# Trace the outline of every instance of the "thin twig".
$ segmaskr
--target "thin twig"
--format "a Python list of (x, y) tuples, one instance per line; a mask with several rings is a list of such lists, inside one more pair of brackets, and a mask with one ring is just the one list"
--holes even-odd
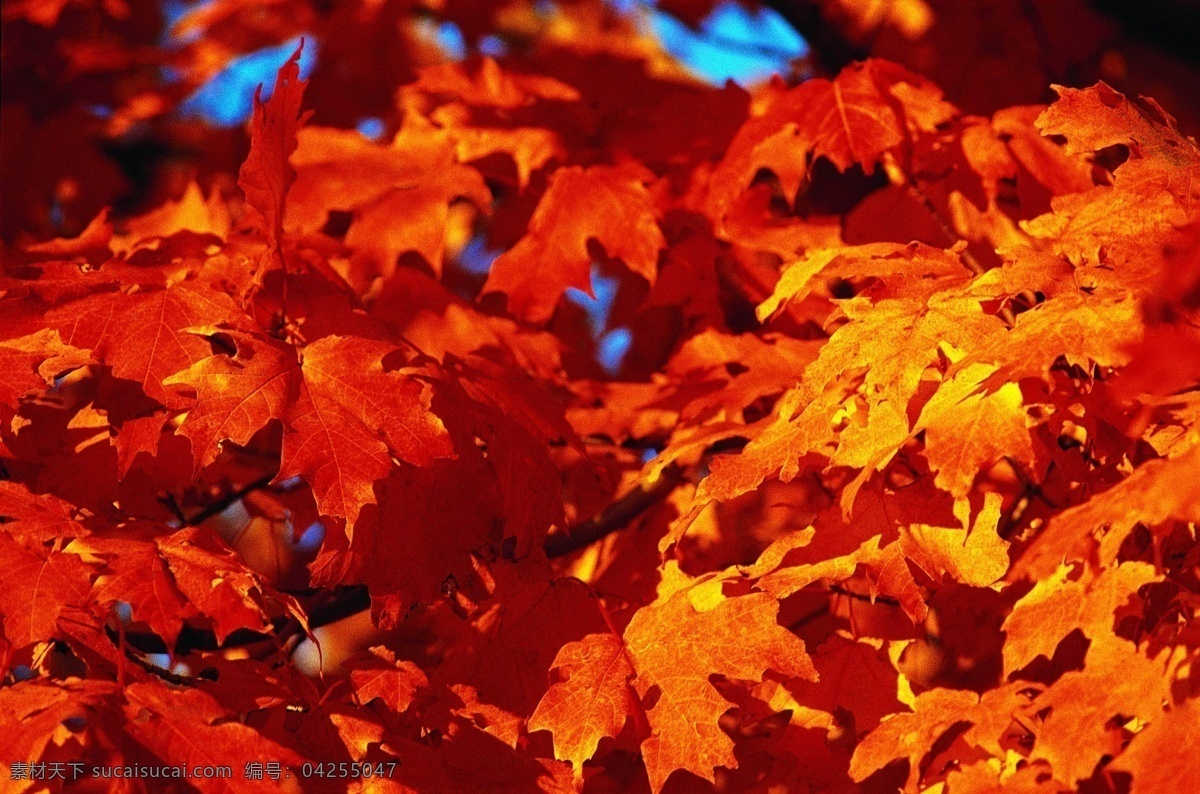
[(788, 630), (794, 632), (816, 619), (829, 614), (830, 610), (828, 598), (816, 609), (799, 618), (786, 626)]
[[(909, 187), (913, 191), (949, 240), (953, 243), (965, 242), (957, 233), (911, 174), (904, 173)], [(985, 267), (965, 248), (960, 252), (960, 257), (965, 267), (977, 276), (982, 275), (985, 271)]]
[(259, 478), (226, 496), (208, 505), (189, 518), (185, 519), (184, 523), (189, 526), (195, 526), (214, 516), (219, 514), (236, 502), (251, 493), (265, 487), (274, 479), (275, 475), (271, 474)]
[[(987, 271), (983, 266), (965, 246), (966, 241), (959, 236), (935, 205), (932, 200), (919, 185), (912, 175), (906, 174), (908, 185), (919, 198), (925, 208), (930, 214), (946, 236), (954, 243), (964, 243), (964, 247), (959, 253), (960, 259), (966, 268), (977, 277)], [(997, 313), (999, 317), (1010, 329), (1016, 325), (1016, 316), (1009, 305), (1002, 305)], [(1032, 292), (1026, 290), (1019, 295), (1031, 306), (1036, 303), (1036, 299)]]
[(573, 527), (566, 533), (550, 535), (544, 543), (545, 554), (550, 558), (561, 557), (588, 546), (616, 531), (625, 527), (643, 512), (669, 495), (684, 479), (684, 469), (673, 463), (666, 466), (652, 483), (643, 483), (615, 501), (595, 516)]
[(133, 648), (125, 648), (124, 657), (136, 663), (148, 673), (177, 686), (190, 686), (196, 681), (194, 676), (179, 674), (158, 666), (143, 658)]
[[(1046, 496), (1041, 485), (1028, 475), (1015, 459), (1011, 456), (1005, 456), (1004, 460), (1008, 463), (1015, 474), (1022, 483), (1023, 488), (1027, 489), (1029, 495), (1037, 498), (1052, 509), (1059, 510), (1064, 507)], [(1048, 478), (1053, 465), (1053, 463), (1046, 473)]]
[(187, 519), (182, 510), (174, 494), (168, 491), (160, 501), (165, 506), (170, 510), (178, 522), (182, 525), (187, 525)]
[(883, 595), (877, 595), (873, 596), (856, 592), (832, 583), (829, 587), (830, 592), (848, 597), (852, 599), (866, 602), (874, 604), (878, 603), (896, 607), (900, 606), (900, 601), (892, 597)]

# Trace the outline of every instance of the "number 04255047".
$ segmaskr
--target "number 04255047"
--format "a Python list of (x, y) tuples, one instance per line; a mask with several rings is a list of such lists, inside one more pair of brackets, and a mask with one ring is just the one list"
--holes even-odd
[(397, 762), (324, 762), (320, 763), (305, 763), (294, 769), (303, 778), (354, 778), (391, 777), (398, 766)]

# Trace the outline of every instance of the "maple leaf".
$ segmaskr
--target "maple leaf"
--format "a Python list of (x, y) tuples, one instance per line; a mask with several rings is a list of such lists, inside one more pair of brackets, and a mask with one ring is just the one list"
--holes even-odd
[(593, 757), (602, 738), (617, 736), (637, 706), (635, 693), (629, 684), (635, 673), (621, 638), (611, 634), (589, 634), (580, 641), (563, 644), (551, 667), (564, 680), (552, 685), (528, 721), (530, 731), (548, 730), (553, 733), (555, 757), (570, 761), (578, 776), (582, 774), (582, 764)]
[(1133, 345), (1142, 338), (1143, 329), (1136, 300), (1127, 292), (1105, 290), (1091, 296), (1083, 294), (1064, 294), (1050, 300), (1019, 316), (1015, 327), (1008, 334), (994, 337), (967, 354), (955, 367), (962, 369), (981, 363), (995, 364), (999, 369), (988, 377), (991, 383), (1019, 382), (1023, 378), (1049, 379), (1051, 369), (1059, 359), (1089, 369), (1093, 366), (1119, 367), (1128, 363), (1132, 356)]
[(267, 598), (270, 588), (212, 533), (202, 529), (195, 528), (182, 531), (156, 541), (158, 551), (179, 591), (198, 611), (212, 622), (219, 643), (239, 628), (265, 629), (269, 612)]
[[(387, 780), (324, 780), (321, 790), (486, 791), (836, 791), (902, 785), (906, 791), (1183, 790), (1195, 786), (1178, 753), (1197, 741), (1193, 677), (1197, 480), (1200, 153), (1188, 80), (1162, 52), (1137, 52), (1081, 2), (1022, 4), (832, 0), (755, 24), (801, 26), (824, 80), (796, 60), (786, 76), (712, 88), (659, 35), (678, 21), (706, 37), (732, 12), (708, 0), (666, 0), (652, 13), (604, 4), (351, 4), (204, 2), (172, 25), (154, 4), (19, 2), (4, 5), (5, 74), (0, 296), (0, 733), (12, 739), (9, 762), (239, 766), (251, 761), (395, 764)], [(1041, 102), (1050, 71), (1087, 81), (1117, 64), (1129, 99), (1102, 83)], [(264, 59), (286, 60), (265, 103), (262, 88), (213, 96)], [(310, 80), (301, 80), (297, 37), (321, 44)], [(231, 780), (195, 780), (197, 791), (233, 790)], [(282, 785), (239, 777), (238, 790)], [(1163, 101), (1131, 98), (1146, 85)]]
[(851, 760), (849, 772), (851, 779), (860, 783), (898, 757), (897, 750), (907, 758), (909, 767), (905, 791), (916, 791), (921, 774), (920, 763), (929, 748), (952, 725), (967, 718), (970, 712), (978, 703), (978, 696), (971, 692), (938, 688), (919, 694), (912, 705), (914, 712), (894, 714), (885, 720), (857, 745)]
[[(39, 679), (17, 682), (0, 690), (0, 725), (9, 755), (6, 763), (12, 771), (14, 762), (35, 763), (44, 759), (56, 759), (56, 752), (65, 746), (77, 761), (82, 757), (92, 761), (111, 761), (113, 756), (105, 756), (99, 748), (105, 745), (110, 747), (121, 742), (120, 722), (112, 716), (120, 712), (120, 688), (115, 682), (76, 678), (68, 681), (55, 681)], [(26, 787), (23, 781), (11, 781), (12, 791), (32, 790), (37, 785), (32, 779)]]
[(117, 472), (120, 477), (126, 476), (134, 465), (139, 455), (144, 452), (153, 457), (157, 454), (169, 416), (167, 411), (154, 411), (150, 414), (126, 419), (120, 423), (116, 437), (110, 440), (117, 453)]
[[(872, 535), (863, 533), (861, 540), (834, 536), (829, 532), (816, 533), (810, 528), (785, 535), (770, 545), (754, 564), (741, 568), (741, 574), (756, 579), (755, 587), (782, 600), (821, 580), (841, 582), (851, 578), (861, 565), (873, 580), (870, 600), (882, 592), (895, 599), (914, 620), (922, 620), (929, 614), (924, 597), (913, 578), (900, 544), (889, 542), (896, 537), (895, 527), (888, 522), (883, 533)], [(838, 522), (850, 523), (839, 510)]]
[(775, 285), (772, 295), (757, 307), (756, 313), (760, 320), (765, 320), (790, 302), (801, 302), (828, 284), (848, 278), (862, 279), (879, 278), (887, 285), (887, 291), (879, 297), (926, 297), (957, 282), (966, 281), (969, 276), (960, 259), (953, 253), (915, 242), (905, 246), (886, 243), (820, 249), (807, 252), (803, 258), (788, 265)]
[(438, 678), (465, 682), (473, 687), (484, 701), (523, 717), (533, 713), (547, 689), (547, 676), (560, 649), (594, 631), (602, 631), (604, 624), (592, 595), (576, 580), (550, 578), (550, 572), (532, 560), (515, 568), (505, 565), (494, 565), (490, 572), (495, 581), (492, 603), (482, 607), (470, 622), (480, 635), (475, 642), (464, 642), (457, 652), (438, 668)]
[(1111, 632), (1114, 612), (1143, 586), (1159, 579), (1152, 567), (1142, 563), (1128, 562), (1103, 572), (1090, 581), (1080, 581), (1069, 578), (1072, 569), (1063, 564), (1050, 576), (1036, 583), (1032, 589), (1016, 603), (1002, 626), (1008, 637), (1003, 650), (1004, 672), (1009, 674), (1024, 667), (1040, 655), (1051, 659), (1060, 641), (1075, 629), (1082, 629), (1086, 635), (1099, 639)]
[(353, 132), (313, 126), (300, 131), (298, 148), (292, 160), (298, 174), (289, 199), (286, 221), (288, 230), (306, 234), (321, 230), (333, 210), (354, 213), (345, 235), (345, 242), (373, 262), (372, 274), (392, 275), (399, 255), (411, 250), (419, 253), (437, 274), (442, 270), (450, 203), (463, 197), (485, 211), (490, 205), (492, 195), (478, 172), (457, 162), (454, 145), (447, 135), (410, 117), (389, 146), (374, 145)]
[(1116, 168), (1120, 178), (1133, 181), (1129, 188), (1141, 187), (1146, 182), (1172, 187), (1183, 198), (1192, 187), (1174, 183), (1171, 174), (1181, 167), (1186, 174), (1196, 163), (1196, 146), (1178, 132), (1174, 120), (1153, 100), (1142, 98), (1140, 102), (1132, 101), (1102, 82), (1083, 90), (1054, 85), (1059, 98), (1039, 116), (1035, 124), (1042, 135), (1063, 135), (1066, 139), (1066, 151), (1071, 154), (1090, 153), (1119, 144), (1131, 147), (1130, 159)]
[(1002, 459), (1018, 464), (1032, 465), (1036, 453), (1028, 428), (1030, 421), (1020, 389), (1016, 384), (1007, 383), (989, 395), (976, 390), (996, 371), (990, 365), (975, 365), (958, 371), (950, 382), (943, 384), (924, 407), (914, 426), (925, 430), (924, 456), (936, 473), (935, 484), (959, 500), (968, 495), (978, 474)]
[(695, 382), (697, 391), (712, 390), (692, 398), (679, 413), (689, 421), (696, 421), (723, 412), (727, 415), (736, 415), (757, 401), (784, 392), (794, 384), (796, 373), (811, 363), (820, 350), (820, 342), (815, 340), (796, 340), (784, 335), (767, 334), (762, 337), (747, 334), (733, 335), (707, 330), (692, 337), (682, 344), (667, 364), (666, 372), (686, 382)]
[(144, 540), (131, 537), (103, 537), (97, 534), (76, 542), (71, 549), (79, 554), (103, 559), (105, 563), (93, 586), (92, 597), (102, 607), (119, 604), (128, 610), (126, 618), (145, 623), (172, 648), (185, 622), (205, 623), (211, 625), (216, 636), (222, 640), (238, 629), (262, 630), (272, 613), (291, 606), (287, 597), (277, 593), (211, 532), (196, 527)]
[[(350, 547), (319, 558), (312, 564), (320, 582), (362, 581), (371, 589), (373, 612), (383, 626), (395, 626), (417, 603), (430, 603), (454, 591), (473, 589), (471, 583), (479, 578), (477, 555), (504, 549), (513, 557), (525, 556), (544, 536), (561, 512), (560, 476), (531, 438), (518, 432), (505, 417), (487, 410), (472, 416), (481, 406), (448, 389), (441, 394), (484, 447), (459, 447), (456, 459), (442, 458), (425, 467), (400, 466), (377, 485), (378, 506), (365, 509), (354, 531)], [(510, 595), (525, 591), (537, 605), (531, 629), (520, 626), (522, 612), (488, 631), (501, 628), (496, 657), (474, 666), (495, 685), (502, 686), (512, 661), (503, 635), (516, 623), (516, 636), (537, 637), (539, 624), (558, 636), (575, 636), (573, 627), (553, 623), (561, 597), (577, 603), (578, 595), (569, 587), (547, 589), (544, 581), (530, 589), (516, 588)], [(503, 693), (504, 701), (531, 705), (527, 695), (545, 684), (545, 675), (522, 665), (516, 678), (526, 682), (527, 689)], [(548, 667), (554, 649), (544, 648), (535, 654)], [(472, 482), (472, 499), (462, 499), (461, 483)]]
[[(223, 239), (228, 237), (232, 224), (229, 212), (218, 191), (212, 191), (207, 199), (197, 183), (191, 180), (178, 200), (168, 202), (160, 207), (127, 223), (124, 228), (129, 253), (146, 240), (169, 237), (179, 232), (191, 232)], [(114, 240), (113, 249), (120, 250), (124, 247)]]
[[(419, 466), (452, 454), (445, 428), (429, 408), (425, 385), (398, 372), (385, 370), (383, 360), (397, 349), (387, 343), (353, 337), (325, 337), (299, 350), (263, 336), (234, 332), (228, 334), (237, 348), (235, 355), (209, 356), (164, 382), (193, 388), (198, 398), (178, 431), (192, 440), (196, 472), (216, 459), (221, 441), (247, 444), (254, 434), (275, 419), (286, 425), (279, 479), (302, 474), (311, 484), (322, 514), (345, 519), (353, 526), (363, 506), (376, 502), (372, 486), (393, 468), (392, 455)], [(354, 362), (369, 362), (365, 370)]]
[(432, 97), (451, 96), (473, 106), (513, 110), (526, 106), (537, 100), (575, 101), (580, 98), (579, 92), (568, 84), (549, 76), (504, 70), (493, 57), (485, 57), (479, 60), (475, 75), (469, 74), (469, 64), (447, 63), (422, 69), (416, 81), (405, 87), (407, 93), (423, 93)]
[(591, 295), (589, 240), (596, 239), (609, 257), (620, 258), (627, 268), (653, 285), (658, 270), (658, 253), (666, 245), (651, 198), (644, 184), (649, 176), (634, 169), (594, 166), (589, 168), (569, 167), (556, 170), (529, 223), (528, 233), (510, 250), (496, 258), (482, 292), (506, 292), (510, 313), (529, 322), (542, 323), (550, 318), (561, 294), (571, 286)]
[[(795, 477), (806, 454), (826, 458), (830, 465), (844, 465), (863, 470), (854, 488), (847, 488), (842, 507), (848, 511), (864, 478), (887, 463), (914, 432), (907, 409), (920, 385), (924, 371), (937, 363), (939, 349), (947, 344), (960, 348), (974, 348), (999, 331), (999, 321), (979, 310), (978, 304), (948, 292), (945, 297), (933, 296), (927, 304), (887, 298), (874, 305), (862, 296), (842, 302), (841, 309), (851, 320), (833, 333), (798, 387), (780, 400), (775, 417), (737, 458), (718, 459), (701, 490), (701, 498), (727, 499), (756, 486), (767, 476), (778, 476), (785, 482)], [(865, 416), (841, 420), (838, 413)]]
[(57, 376), (89, 363), (90, 357), (86, 352), (63, 344), (57, 332), (52, 329), (43, 329), (35, 333), (21, 338), (7, 340), (0, 344), (0, 404), (12, 405), (31, 392), (43, 390), (52, 385)]
[(361, 705), (366, 705), (376, 698), (380, 698), (389, 710), (396, 713), (403, 713), (412, 704), (419, 689), (429, 685), (423, 671), (407, 660), (397, 660), (393, 652), (382, 646), (375, 646), (366, 654), (354, 660), (350, 660), (342, 666), (350, 669), (349, 677), (356, 701)]
[(84, 547), (90, 552), (107, 552), (111, 555), (104, 570), (94, 584), (93, 596), (99, 605), (128, 604), (131, 619), (145, 623), (166, 642), (168, 648), (173, 648), (184, 623), (188, 602), (176, 586), (170, 571), (155, 546), (149, 543), (137, 544), (127, 540), (100, 542), (91, 539)]
[[(126, 729), (135, 740), (164, 762), (170, 759), (188, 763), (188, 767), (234, 765), (243, 769), (246, 762), (269, 758), (294, 768), (306, 760), (289, 747), (275, 743), (246, 725), (230, 719), (231, 715), (209, 694), (194, 688), (175, 689), (155, 680), (126, 686)], [(229, 778), (203, 781), (202, 790), (216, 792), (255, 791), (276, 791), (277, 783), (269, 779), (254, 781)]]
[(495, 705), (480, 701), (478, 693), (472, 686), (460, 684), (449, 685), (442, 697), (452, 716), (464, 718), (489, 735), (498, 739), (508, 746), (516, 749), (520, 740), (523, 724), (521, 717)]
[(984, 506), (978, 513), (970, 530), (912, 525), (902, 530), (900, 544), (908, 558), (934, 577), (947, 575), (968, 585), (983, 587), (990, 585), (1002, 577), (1009, 567), (1008, 543), (996, 533), (1001, 516), (1001, 498), (999, 494), (986, 494)]
[(21, 483), (0, 481), (0, 518), (5, 519), (5, 533), (20, 541), (29, 538), (43, 544), (53, 539), (78, 537), (88, 534), (89, 530), (77, 519), (75, 509), (71, 503), (49, 494), (34, 494)]
[(1130, 743), (1112, 763), (1110, 769), (1132, 773), (1131, 794), (1146, 794), (1150, 792), (1191, 790), (1200, 784), (1200, 776), (1193, 765), (1186, 763), (1172, 763), (1166, 760), (1175, 757), (1181, 749), (1200, 746), (1200, 712), (1194, 699), (1174, 706), (1137, 734)]
[[(1193, 474), (1200, 463), (1200, 446), (1192, 446), (1169, 458), (1149, 461), (1120, 483), (1055, 517), (1015, 563), (1009, 578), (1029, 577), (1038, 580), (1050, 575), (1062, 561), (1088, 559), (1097, 552), (1102, 564), (1109, 564), (1115, 559), (1121, 544), (1138, 523), (1154, 527), (1172, 521), (1200, 521), (1200, 497), (1196, 490), (1200, 486)], [(1099, 539), (1098, 550), (1094, 535), (1096, 528), (1108, 528)]]
[(1118, 265), (1123, 269), (1117, 280), (1145, 289), (1147, 279), (1158, 271), (1153, 242), (1159, 242), (1194, 214), (1199, 196), (1194, 175), (1200, 171), (1200, 147), (1179, 132), (1173, 119), (1150, 99), (1135, 103), (1103, 83), (1086, 89), (1055, 88), (1060, 97), (1037, 121), (1038, 128), (1044, 133), (1064, 135), (1068, 153), (1089, 153), (1119, 144), (1129, 148), (1129, 158), (1113, 171), (1113, 185), (1099, 185), (1085, 192), (1052, 199), (1053, 212), (1028, 222), (1026, 229), (1036, 236), (1050, 239), (1055, 249), (1077, 263)]
[(75, 554), (58, 551), (47, 551), (40, 546), (20, 544), (7, 533), (0, 533), (0, 543), (6, 564), (0, 574), (0, 611), (5, 638), (19, 648), (54, 637), (58, 633), (57, 623), (65, 608), (84, 605), (89, 590), (94, 569)]
[[(524, 190), (532, 173), (554, 159), (567, 159), (567, 150), (555, 122), (565, 121), (560, 111), (581, 99), (578, 89), (549, 76), (517, 73), (503, 68), (492, 57), (483, 57), (472, 75), (470, 63), (449, 63), (422, 69), (417, 80), (401, 89), (402, 102), (410, 113), (423, 112), (454, 141), (458, 159), (462, 162), (478, 161), (494, 153), (506, 153), (516, 166), (519, 187)], [(438, 105), (429, 110), (431, 102)]]
[(886, 654), (885, 643), (869, 639), (853, 640), (839, 633), (833, 635), (814, 652), (813, 661), (820, 678), (815, 683), (801, 682), (791, 688), (793, 697), (805, 706), (832, 713), (839, 708), (844, 708), (854, 715), (854, 725), (856, 733), (863, 735), (875, 728), (883, 718), (901, 710), (903, 705), (898, 701), (898, 674)]
[(167, 377), (211, 355), (208, 342), (185, 329), (219, 323), (238, 324), (242, 315), (228, 295), (203, 286), (184, 283), (171, 288), (131, 296), (100, 294), (54, 307), (45, 314), (45, 322), (56, 329), (66, 344), (92, 353), (100, 362), (112, 366), (112, 376), (137, 383), (147, 397), (168, 408), (178, 408), (185, 404), (164, 383)]
[(299, 367), (296, 349), (263, 337), (241, 334), (233, 337), (237, 356), (210, 355), (168, 378), (164, 385), (181, 385), (192, 389), (196, 395), (196, 401), (178, 431), (191, 440), (196, 472), (217, 458), (220, 443), (227, 440), (246, 445), (255, 433), (272, 420), (284, 415), (287, 408), (298, 396), (297, 371)]
[(203, 341), (178, 333), (181, 328), (209, 323), (218, 317), (224, 320), (232, 314), (228, 300), (223, 294), (176, 289), (162, 291), (149, 298), (139, 301), (119, 318), (129, 329), (139, 329), (137, 334), (127, 333), (114, 340), (107, 357), (112, 359), (114, 376), (138, 382), (149, 397), (159, 400), (167, 397), (167, 390), (162, 387), (163, 380), (196, 360)]
[[(353, 521), (362, 505), (372, 500), (359, 490), (369, 478), (378, 479), (386, 473), (385, 462), (391, 463), (386, 451), (379, 452), (379, 437), (398, 458), (419, 466), (452, 453), (443, 423), (429, 409), (427, 392), (420, 382), (384, 368), (383, 359), (395, 350), (390, 345), (347, 337), (325, 337), (302, 350), (303, 389), (295, 406), (285, 421), (292, 433), (286, 434), (281, 476), (302, 474), (308, 477), (318, 495), (319, 505)], [(342, 472), (371, 459), (369, 475)], [(361, 364), (369, 362), (366, 373)]]
[[(640, 699), (651, 734), (641, 743), (652, 791), (660, 791), (673, 770), (682, 768), (711, 781), (716, 767), (737, 768), (732, 741), (718, 726), (718, 719), (732, 706), (709, 681), (709, 675), (719, 674), (733, 680), (760, 681), (768, 670), (793, 678), (816, 679), (816, 672), (800, 640), (774, 622), (778, 604), (769, 596), (757, 593), (728, 599), (720, 594), (720, 580), (690, 582), (686, 576), (671, 568), (657, 602), (638, 611), (624, 632), (620, 654), (610, 640), (584, 639), (571, 654), (578, 656), (565, 681), (552, 687), (539, 707), (539, 725), (555, 734), (557, 754), (577, 759), (616, 724), (615, 705), (630, 702), (622, 692), (631, 685)], [(557, 743), (558, 720), (571, 719), (563, 709), (564, 702), (582, 705), (581, 700), (600, 713), (583, 717), (585, 730), (565, 728), (566, 744), (560, 752)], [(583, 681), (606, 695), (590, 699)]]
[(881, 160), (884, 154), (901, 146), (917, 131), (930, 131), (956, 114), (955, 108), (942, 101), (939, 89), (898, 65), (880, 60), (872, 60), (845, 68), (832, 80), (812, 79), (788, 91), (774, 85), (765, 106), (743, 125), (730, 144), (724, 159), (713, 174), (709, 210), (719, 222), (724, 217), (734, 198), (746, 188), (759, 168), (768, 168), (779, 178), (785, 195), (790, 202), (809, 172), (811, 157), (826, 157), (842, 172), (856, 164), (870, 172)]
[[(810, 527), (783, 536), (767, 547), (753, 564), (740, 568), (743, 575), (757, 580), (756, 587), (781, 600), (819, 579), (845, 579), (854, 573), (862, 554), (869, 554), (878, 548), (878, 537), (871, 537), (847, 555), (837, 554), (821, 542), (827, 538)], [(806, 560), (816, 560), (806, 564)]]
[(281, 266), (285, 208), (289, 191), (295, 179), (295, 172), (288, 160), (297, 146), (297, 134), (312, 112), (301, 114), (300, 109), (307, 81), (299, 79), (299, 60), (303, 47), (303, 42), (279, 70), (271, 98), (264, 103), (261, 98), (262, 86), (257, 87), (254, 97), (254, 114), (251, 124), (251, 149), (239, 172), (238, 183), (246, 198), (246, 221), (266, 239), (268, 256)]
[(1163, 703), (1169, 702), (1171, 683), (1176, 668), (1183, 660), (1184, 649), (1165, 649), (1153, 657), (1141, 652), (1129, 641), (1108, 634), (1093, 639), (1081, 671), (1069, 671), (1036, 698), (1027, 708), (1029, 713), (1048, 708), (1050, 712), (1043, 721), (1030, 757), (1049, 761), (1058, 779), (1071, 785), (1090, 777), (1102, 757), (1119, 753), (1122, 741), (1119, 731), (1111, 729), (1113, 717), (1133, 718), (1151, 723), (1163, 717)]

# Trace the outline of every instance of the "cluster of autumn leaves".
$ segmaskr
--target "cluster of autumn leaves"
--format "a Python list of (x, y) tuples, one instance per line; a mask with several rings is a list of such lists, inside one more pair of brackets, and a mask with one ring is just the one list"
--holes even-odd
[[(3, 761), (233, 765), (236, 781), (191, 781), (199, 790), (594, 791), (954, 791), (1189, 791), (1198, 771), (1178, 754), (1200, 742), (1194, 610), (1200, 593), (1199, 236), (1200, 150), (1153, 101), (1128, 99), (1107, 86), (1061, 90), (1054, 104), (965, 116), (931, 83), (886, 60), (857, 63), (830, 80), (711, 90), (620, 66), (655, 101), (632, 121), (614, 91), (583, 79), (587, 59), (538, 74), (483, 59), (428, 68), (396, 95), (401, 120), (389, 142), (309, 123), (295, 57), (256, 111), (236, 193), (190, 186), (180, 199), (133, 218), (101, 214), (77, 236), (5, 247), (0, 295), (0, 587)], [(607, 323), (632, 329), (621, 378), (604, 377), (594, 360), (596, 330), (571, 294), (591, 291), (598, 273), (618, 284)], [(389, 780), (241, 780), (248, 762), (398, 761)], [(302, 674), (291, 654), (367, 600), (376, 632), (349, 651), (330, 646), (321, 676)], [(484, 280), (462, 266), (473, 235), (501, 249)], [(275, 527), (270, 565), (242, 548), (248, 526)]]

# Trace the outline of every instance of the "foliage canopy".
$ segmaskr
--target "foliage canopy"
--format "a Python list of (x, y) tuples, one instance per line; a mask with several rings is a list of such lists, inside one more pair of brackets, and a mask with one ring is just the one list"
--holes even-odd
[[(34, 778), (54, 764), (231, 766), (235, 779), (179, 782), (201, 791), (1070, 791), (1178, 792), (1197, 788), (1197, 717), (1200, 580), (1200, 149), (1158, 104), (1098, 82), (1039, 100), (1061, 58), (1078, 73), (1110, 29), (1089, 10), (1074, 45), (1040, 61), (1022, 55), (1030, 12), (1057, 46), (1057, 19), (1040, 3), (993, 3), (1012, 47), (1002, 107), (946, 66), (948, 25), (967, 47), (971, 31), (951, 3), (897, 3), (886, 19), (853, 2), (815, 4), (847, 44), (887, 50), (820, 77), (814, 61), (754, 88), (705, 86), (653, 41), (632, 11), (597, 4), (211, 2), (189, 7), (165, 34), (157, 5), (30, 1), (5, 4), (4, 274), (0, 277), (0, 758), (16, 791), (102, 785)], [(321, 64), (305, 78), (299, 49), (258, 94), (244, 130), (187, 115), (187, 95), (234, 57), (305, 33)], [(473, 55), (443, 63), (430, 22), (453, 23)], [(698, 27), (712, 4), (663, 2), (661, 12)], [(251, 763), (284, 764), (285, 778), (248, 777)], [(976, 82), (996, 66), (979, 56)]]

